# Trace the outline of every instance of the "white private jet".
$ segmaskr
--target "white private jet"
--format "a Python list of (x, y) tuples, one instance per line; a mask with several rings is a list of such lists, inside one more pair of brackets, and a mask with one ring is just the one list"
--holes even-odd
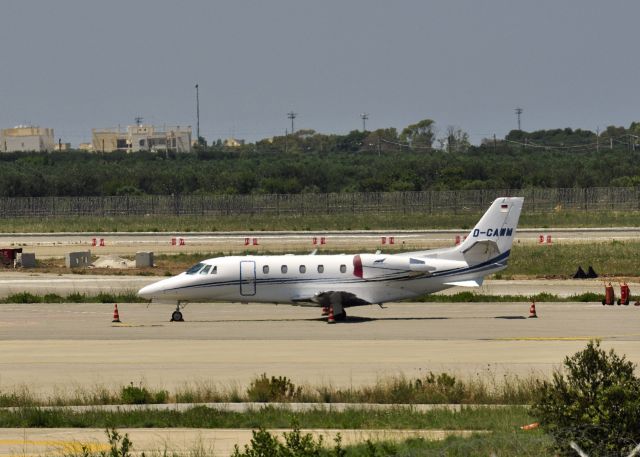
[(345, 308), (408, 299), (435, 292), (455, 286), (480, 287), (485, 276), (502, 270), (506, 267), (524, 199), (520, 197), (503, 197), (496, 199), (461, 245), (449, 248), (392, 254), (383, 253), (346, 255), (300, 255), (230, 256), (204, 260), (179, 275), (156, 282), (141, 289), (137, 295), (153, 301), (176, 304), (171, 321), (183, 321), (181, 306), (194, 301), (287, 303), (297, 305), (322, 307), (329, 323), (346, 319)]

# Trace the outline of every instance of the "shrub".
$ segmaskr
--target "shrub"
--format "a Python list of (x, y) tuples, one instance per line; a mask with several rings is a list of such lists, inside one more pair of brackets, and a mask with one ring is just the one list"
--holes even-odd
[(44, 303), (63, 303), (64, 301), (63, 297), (57, 294), (53, 293), (48, 293), (44, 295), (43, 299)]
[(247, 390), (247, 395), (250, 401), (258, 402), (281, 401), (291, 401), (300, 397), (302, 393), (302, 389), (296, 386), (285, 376), (281, 376), (268, 378), (264, 372), (259, 378), (253, 380)]
[(118, 301), (115, 295), (110, 293), (100, 292), (96, 297), (96, 302), (99, 303), (113, 303), (117, 301)]
[(169, 397), (168, 391), (162, 390), (155, 392), (150, 392), (146, 387), (138, 387), (131, 384), (130, 386), (122, 387), (120, 396), (121, 400), (124, 404), (141, 404), (162, 403), (166, 403)]
[(71, 303), (81, 303), (85, 302), (86, 298), (85, 294), (77, 293), (79, 292), (75, 292), (68, 295), (67, 294), (66, 300)]
[(556, 450), (562, 455), (574, 457), (575, 453), (570, 447), (570, 442), (574, 440), (589, 456), (614, 455), (628, 455), (640, 438), (640, 380), (634, 376), (635, 365), (626, 360), (624, 356), (620, 357), (612, 350), (608, 353), (601, 349), (599, 341), (591, 341), (584, 350), (566, 358), (564, 362), (565, 372), (555, 371), (552, 381), (541, 382), (538, 387), (538, 397), (534, 403), (532, 411), (538, 418), (543, 429), (552, 436)]
[(22, 292), (14, 294), (8, 296), (6, 300), (7, 303), (39, 303), (42, 301), (40, 297), (35, 295), (28, 292)]
[[(244, 451), (243, 453), (236, 444), (232, 457), (318, 457), (322, 456), (333, 457), (345, 457), (346, 453), (342, 446), (342, 439), (339, 433), (336, 435), (334, 448), (330, 450), (324, 450), (324, 441), (321, 435), (317, 440), (309, 433), (301, 433), (299, 426), (294, 423), (292, 431), (283, 433), (284, 443), (280, 442), (277, 437), (262, 428), (252, 431), (253, 435), (250, 444), (244, 446)], [(370, 443), (368, 455), (376, 456), (375, 449), (375, 445)]]

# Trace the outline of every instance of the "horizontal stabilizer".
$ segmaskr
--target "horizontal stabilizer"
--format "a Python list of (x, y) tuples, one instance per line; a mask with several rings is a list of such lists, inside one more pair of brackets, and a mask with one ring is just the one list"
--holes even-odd
[(478, 279), (449, 282), (445, 283), (445, 285), (464, 287), (478, 287), (482, 286), (483, 280), (485, 278), (476, 278)]

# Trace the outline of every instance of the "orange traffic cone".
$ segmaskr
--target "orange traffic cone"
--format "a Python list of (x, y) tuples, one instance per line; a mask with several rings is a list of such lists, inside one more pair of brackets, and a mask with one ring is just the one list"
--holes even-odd
[(521, 426), (520, 429), (523, 430), (530, 430), (538, 428), (540, 424), (538, 423), (540, 422), (535, 422), (533, 423)]
[(321, 315), (324, 316), (328, 316), (329, 314), (329, 307), (322, 307), (322, 311)]
[(119, 323), (122, 321), (120, 321), (118, 309), (117, 304), (115, 304), (114, 307), (113, 319), (112, 322), (115, 323)]
[(329, 310), (327, 322), (329, 324), (334, 324), (335, 322), (333, 307), (331, 306), (330, 305)]
[(538, 317), (536, 313), (535, 303), (536, 302), (532, 301), (529, 312), (530, 313), (528, 317), (531, 318), (536, 318)]

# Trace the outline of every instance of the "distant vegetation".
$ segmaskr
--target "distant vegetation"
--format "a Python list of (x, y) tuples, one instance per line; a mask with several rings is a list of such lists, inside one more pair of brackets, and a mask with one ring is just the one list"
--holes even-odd
[(324, 135), (311, 130), (301, 130), (292, 135), (272, 138), (234, 148), (225, 147), (220, 140), (209, 146), (199, 147), (192, 154), (140, 153), (89, 153), (76, 151), (48, 153), (0, 153), (0, 196), (63, 196), (160, 194), (237, 194), (384, 191), (550, 187), (634, 186), (640, 184), (640, 124), (632, 123), (629, 128), (609, 127), (598, 135), (590, 131), (566, 129), (545, 130), (534, 132), (512, 131), (503, 139), (488, 139), (479, 146), (470, 146), (467, 134), (458, 128), (449, 127), (440, 137), (432, 120), (426, 119), (404, 129), (399, 133), (393, 128), (369, 132), (353, 131), (346, 135)]

